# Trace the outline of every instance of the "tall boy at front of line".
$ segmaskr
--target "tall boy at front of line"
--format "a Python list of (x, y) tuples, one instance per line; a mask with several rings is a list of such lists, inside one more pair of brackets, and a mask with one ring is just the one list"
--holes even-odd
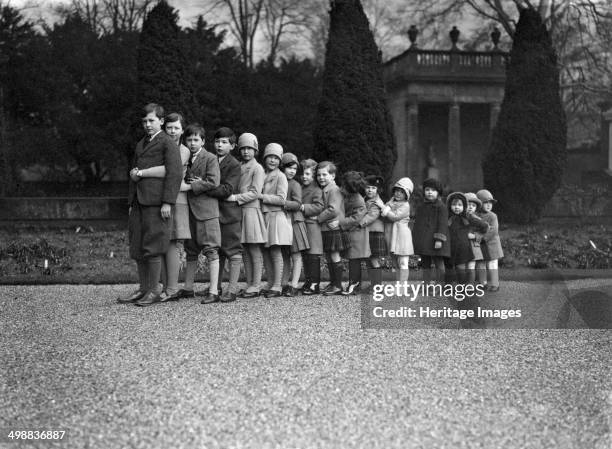
[[(157, 289), (161, 271), (161, 259), (168, 249), (172, 228), (172, 207), (176, 200), (182, 179), (182, 164), (176, 144), (168, 135), (162, 132), (164, 109), (159, 105), (152, 103), (145, 105), (142, 123), (146, 136), (137, 143), (130, 176), (128, 201), (130, 206), (128, 227), (130, 257), (137, 261), (140, 288), (126, 297), (117, 298), (119, 303), (136, 303), (140, 305), (148, 305), (159, 302), (161, 290)], [(165, 174), (164, 178), (142, 177), (141, 170), (156, 166), (165, 166)]]

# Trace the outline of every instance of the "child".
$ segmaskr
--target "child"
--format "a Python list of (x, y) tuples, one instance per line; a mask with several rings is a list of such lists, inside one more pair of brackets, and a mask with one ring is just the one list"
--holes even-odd
[(219, 269), (219, 260), (218, 249), (221, 243), (218, 200), (207, 193), (219, 185), (220, 175), (218, 159), (204, 148), (205, 140), (205, 132), (203, 127), (197, 124), (192, 124), (185, 129), (185, 138), (187, 146), (191, 153), (190, 163), (186, 175), (186, 181), (190, 187), (187, 192), (189, 208), (189, 223), (192, 238), (185, 243), (187, 259), (184, 288), (187, 292), (192, 292), (193, 288), (199, 255), (202, 250), (208, 261), (210, 281), (208, 295), (201, 300), (202, 305), (219, 301), (218, 289)]
[[(306, 226), (304, 222), (304, 216), (301, 210), (302, 202), (302, 187), (295, 178), (298, 170), (298, 159), (293, 153), (284, 153), (282, 157), (281, 164), (284, 173), (288, 181), (288, 186), (287, 199), (285, 203), (284, 208), (291, 220), (293, 232), (293, 239), (290, 251), (283, 251), (283, 292), (285, 296), (292, 297), (297, 294), (299, 280), (302, 269), (302, 251), (306, 251), (310, 248)], [(288, 286), (290, 276), (291, 274), (291, 282)]]
[(482, 202), (482, 211), (479, 216), (489, 225), (489, 229), (483, 237), (484, 244), (482, 247), (484, 263), (480, 263), (477, 269), (482, 270), (486, 269), (487, 289), (490, 291), (499, 291), (499, 285), (498, 260), (503, 257), (503, 253), (499, 233), (499, 228), (497, 216), (492, 210), (493, 205), (496, 201), (488, 190), (483, 189), (477, 192), (477, 196)]
[[(483, 234), (472, 228), (468, 234), (471, 244), (474, 258), (467, 263), (467, 283), (475, 285), (476, 281), (476, 264), (483, 260), (483, 254), (481, 248), (481, 242)], [(467, 215), (477, 214), (483, 203), (477, 198), (476, 194), (470, 192), (465, 194), (467, 201)], [(485, 280), (479, 278), (477, 283), (484, 284)]]
[(293, 233), (290, 221), (283, 209), (287, 197), (288, 185), (287, 178), (279, 169), (283, 153), (283, 147), (276, 143), (270, 143), (264, 149), (264, 164), (266, 173), (262, 193), (260, 197), (262, 205), (262, 210), (267, 231), (267, 239), (263, 253), (267, 279), (267, 286), (264, 290), (265, 298), (278, 297), (282, 295), (282, 286), (283, 260), (281, 246), (291, 246), (293, 238)]
[[(444, 258), (450, 257), (450, 246), (448, 240), (448, 212), (440, 198), (443, 188), (439, 181), (433, 178), (428, 178), (423, 182), (424, 200), (417, 208), (413, 228), (413, 238), (415, 253), (421, 256), (423, 273), (423, 280), (426, 285), (434, 280), (442, 284), (445, 277), (445, 269)], [(436, 273), (432, 279), (431, 270), (432, 263), (435, 267)]]
[(326, 256), (330, 278), (330, 282), (323, 293), (326, 296), (336, 295), (342, 293), (342, 265), (340, 253), (349, 247), (348, 235), (342, 232), (339, 227), (339, 220), (344, 219), (344, 208), (342, 194), (339, 187), (335, 184), (336, 165), (329, 161), (323, 161), (317, 165), (317, 180), (323, 192), (324, 210), (318, 215), (317, 220), (321, 227), (321, 231), (323, 243), (323, 249)]
[(379, 199), (377, 204), (381, 209), (381, 214), (387, 221), (391, 223), (390, 252), (396, 257), (399, 268), (398, 276), (397, 280), (401, 282), (408, 282), (409, 274), (409, 256), (414, 254), (412, 234), (409, 227), (410, 213), (410, 209), (409, 198), (413, 191), (414, 187), (410, 178), (405, 177), (398, 180), (394, 185), (392, 191), (393, 198), (386, 205)]
[(241, 242), (244, 246), (243, 259), (247, 285), (245, 290), (238, 293), (238, 297), (247, 298), (253, 298), (260, 295), (260, 286), (263, 268), (263, 260), (261, 246), (267, 241), (266, 228), (261, 209), (259, 198), (263, 188), (265, 175), (263, 167), (257, 162), (255, 158), (258, 152), (258, 142), (256, 136), (250, 133), (244, 133), (239, 136), (237, 145), (242, 158), (241, 169), (241, 174), (238, 192), (229, 196), (226, 201), (235, 202), (241, 207), (242, 217)]
[(318, 294), (320, 290), (319, 286), (320, 282), (320, 260), (323, 253), (323, 244), (321, 232), (321, 227), (316, 217), (322, 212), (324, 207), (322, 190), (314, 180), (317, 167), (317, 162), (311, 159), (306, 159), (301, 162), (303, 171), (302, 176), (303, 189), (302, 192), (302, 204), (300, 208), (304, 215), (308, 239), (310, 247), (304, 254), (304, 269), (305, 281), (302, 287), (302, 291), (304, 295), (311, 295)]
[(448, 196), (447, 200), (447, 204), (449, 211), (449, 217), (448, 222), (451, 252), (449, 262), (449, 266), (455, 269), (455, 278), (458, 283), (463, 284), (467, 283), (466, 264), (470, 261), (474, 259), (474, 254), (470, 240), (469, 233), (473, 230), (483, 233), (488, 230), (488, 224), (475, 215), (467, 215), (467, 198), (463, 193), (455, 192)]
[(242, 259), (241, 229), (242, 221), (242, 211), (237, 202), (225, 201), (229, 196), (239, 191), (241, 172), (240, 164), (230, 153), (236, 145), (236, 136), (232, 129), (225, 127), (221, 127), (214, 133), (214, 145), (219, 163), (220, 175), (220, 182), (219, 186), (208, 191), (208, 195), (219, 200), (219, 218), (221, 234), (220, 261), (220, 270), (222, 274), (226, 259), (229, 259), (229, 284), (227, 289), (223, 291), (220, 298), (220, 302), (231, 302), (236, 300), (238, 289), (238, 283)]
[(382, 190), (384, 185), (384, 181), (382, 177), (370, 175), (365, 177), (366, 186), (365, 190), (366, 210), (366, 214), (360, 222), (360, 226), (367, 228), (368, 234), (368, 238), (371, 254), (368, 264), (368, 270), (370, 282), (370, 289), (374, 286), (382, 283), (381, 257), (386, 257), (388, 253), (384, 232), (384, 224), (380, 217), (382, 209), (378, 204), (380, 200), (379, 194)]
[(347, 288), (341, 293), (344, 295), (353, 295), (358, 294), (361, 288), (361, 261), (371, 255), (367, 231), (368, 230), (360, 225), (366, 213), (366, 207), (364, 199), (361, 193), (365, 188), (365, 181), (362, 174), (355, 171), (349, 171), (344, 174), (343, 184), (345, 217), (339, 220), (339, 225), (342, 230), (348, 234), (349, 240), (349, 248), (344, 252), (344, 256), (349, 260), (349, 282)]
[[(161, 130), (163, 124), (164, 110), (160, 105), (150, 103), (144, 107), (144, 114), (142, 124), (147, 136), (137, 143), (133, 163), (134, 168), (130, 171), (129, 194), (128, 198), (129, 210), (129, 235), (130, 257), (136, 260), (138, 269), (139, 289), (127, 296), (118, 298), (118, 303), (137, 303), (143, 307), (160, 301), (160, 291), (158, 285), (161, 273), (161, 258), (168, 250), (172, 228), (172, 206), (177, 198), (181, 182), (181, 161), (176, 143)], [(162, 165), (166, 168), (163, 181), (142, 175), (144, 170)]]

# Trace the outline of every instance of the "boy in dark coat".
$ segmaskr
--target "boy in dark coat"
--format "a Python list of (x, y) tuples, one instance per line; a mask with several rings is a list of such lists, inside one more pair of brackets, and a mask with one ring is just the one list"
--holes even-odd
[[(137, 261), (140, 288), (126, 297), (117, 298), (119, 303), (136, 303), (141, 306), (147, 306), (160, 301), (159, 281), (161, 272), (162, 255), (166, 253), (170, 242), (172, 227), (172, 208), (178, 195), (182, 176), (182, 165), (177, 144), (162, 130), (164, 111), (160, 105), (151, 103), (144, 107), (143, 127), (147, 135), (137, 143), (130, 176), (128, 202), (130, 207), (128, 220), (130, 256)], [(165, 166), (165, 176), (161, 178), (144, 176), (143, 171), (156, 166)]]
[[(412, 232), (414, 245), (414, 252), (422, 257), (423, 280), (426, 284), (434, 280), (442, 284), (445, 277), (445, 269), (444, 258), (450, 257), (450, 244), (448, 236), (448, 215), (447, 210), (441, 198), (443, 188), (440, 182), (433, 178), (428, 178), (423, 182), (424, 200), (417, 208)], [(432, 279), (431, 270), (432, 263), (437, 271)]]

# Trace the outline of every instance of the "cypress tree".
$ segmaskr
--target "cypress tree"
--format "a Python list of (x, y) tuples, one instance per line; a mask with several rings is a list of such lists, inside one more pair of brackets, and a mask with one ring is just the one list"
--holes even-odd
[(528, 8), (521, 11), (506, 72), (505, 92), (497, 124), (493, 131), (490, 149), (483, 162), (484, 178), (485, 185), (499, 201), (497, 209), (504, 220), (520, 223), (529, 223), (539, 218), (545, 206), (560, 185), (567, 158), (566, 147), (566, 124), (564, 111), (561, 103), (556, 55), (548, 32), (540, 16), (534, 9)]
[(160, 0), (157, 4), (148, 14), (143, 23), (137, 54), (137, 67), (139, 90), (139, 100), (142, 105), (151, 102), (161, 104), (167, 112), (182, 112), (188, 121), (202, 120), (198, 117), (194, 117), (193, 113), (196, 109), (196, 104), (194, 98), (194, 78), (184, 49), (181, 30), (178, 24), (178, 13), (164, 0)]
[(387, 177), (391, 171), (396, 159), (391, 119), (386, 104), (382, 73), (381, 57), (362, 7), (360, 0), (332, 0), (331, 5), (329, 35), (326, 50), (326, 58), (323, 77), (322, 94), (315, 123), (314, 136), (314, 156), (317, 161), (332, 160), (338, 164), (339, 171), (356, 170)]

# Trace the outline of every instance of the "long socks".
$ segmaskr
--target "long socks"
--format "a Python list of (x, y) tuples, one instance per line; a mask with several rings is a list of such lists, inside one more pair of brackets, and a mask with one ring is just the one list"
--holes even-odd
[(238, 289), (238, 282), (240, 274), (240, 270), (242, 259), (241, 254), (237, 254), (230, 257), (229, 268), (229, 284), (228, 289), (229, 293), (237, 293)]
[(247, 282), (246, 292), (250, 293), (255, 292), (259, 293), (263, 268), (263, 259), (260, 244), (246, 244), (245, 250), (243, 253), (243, 257)]
[(159, 288), (159, 282), (161, 271), (161, 256), (154, 256), (147, 259), (147, 273), (146, 277), (148, 282), (147, 291), (151, 291), (156, 293), (160, 293)]
[(166, 294), (172, 295), (179, 291), (178, 283), (180, 268), (180, 261), (179, 248), (176, 241), (171, 241), (169, 248), (164, 258), (162, 265), (162, 282), (165, 286)]
[(137, 260), (137, 266), (139, 281), (139, 290), (144, 293), (148, 291), (147, 269), (147, 265), (146, 260)]
[(280, 246), (274, 245), (264, 251), (264, 263), (266, 267), (266, 272), (268, 287), (269, 290), (281, 291), (281, 285), (283, 269), (283, 259)]

